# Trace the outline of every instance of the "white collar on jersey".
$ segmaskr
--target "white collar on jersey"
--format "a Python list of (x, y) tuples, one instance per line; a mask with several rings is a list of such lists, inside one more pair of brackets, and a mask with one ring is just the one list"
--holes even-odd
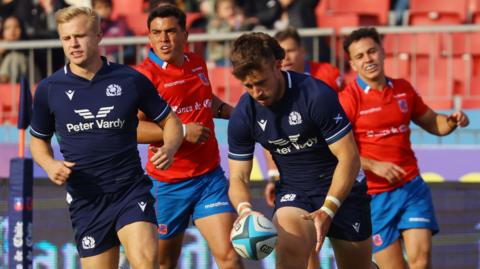
[[(63, 70), (64, 68), (64, 74), (67, 75), (69, 70), (69, 66), (68, 68), (69, 62), (65, 64)], [(105, 62), (107, 66), (110, 66), (110, 62), (105, 58), (107, 57), (101, 56), (102, 61), (104, 64)]]

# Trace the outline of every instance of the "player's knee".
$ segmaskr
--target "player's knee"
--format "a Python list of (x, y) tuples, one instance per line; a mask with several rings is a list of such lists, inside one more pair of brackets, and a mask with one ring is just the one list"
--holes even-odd
[(157, 252), (155, 250), (151, 249), (143, 248), (145, 249), (138, 250), (134, 255), (130, 255), (129, 260), (130, 264), (133, 269), (140, 268), (138, 269), (149, 268), (155, 269), (159, 268), (159, 261)]
[(235, 252), (233, 248), (226, 248), (221, 251), (216, 251), (212, 253), (220, 269), (238, 269), (243, 268), (242, 264), (241, 259), (237, 253)]
[(425, 269), (430, 268), (430, 251), (428, 250), (421, 250), (417, 252), (415, 252), (412, 254), (408, 255), (408, 263), (410, 268), (413, 269)]

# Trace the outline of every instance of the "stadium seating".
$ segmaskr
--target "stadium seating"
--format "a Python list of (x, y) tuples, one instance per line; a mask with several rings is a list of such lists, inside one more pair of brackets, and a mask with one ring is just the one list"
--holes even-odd
[(148, 29), (147, 24), (148, 14), (142, 13), (134, 13), (127, 16), (125, 16), (126, 22), (129, 28), (133, 31), (136, 36), (139, 36), (148, 35)]
[(467, 21), (467, 0), (437, 0), (433, 1), (421, 0), (410, 0), (409, 21), (409, 25), (442, 25), (461, 24)]
[(0, 86), (0, 123), (8, 122), (12, 123), (16, 123), (18, 115), (17, 116), (18, 107), (18, 103), (20, 84), (1, 83)]
[(470, 85), (466, 90), (466, 91), (462, 96), (462, 108), (467, 109), (476, 109), (480, 108), (480, 76), (475, 76), (471, 78)]
[(440, 55), (440, 35), (433, 33), (420, 33), (418, 34), (388, 34), (384, 35), (383, 40), (383, 46), (387, 55), (396, 55), (402, 53), (412, 54), (419, 55)]
[[(317, 16), (323, 14), (328, 14), (336, 16), (338, 15), (349, 14), (356, 15), (360, 17), (360, 21), (367, 23), (362, 25), (379, 25), (377, 24), (386, 25), (388, 22), (389, 4), (390, 0), (358, 0), (354, 1), (348, 0), (322, 0), (316, 9)], [(368, 20), (370, 23), (367, 24)]]
[(244, 93), (243, 86), (239, 80), (234, 77), (231, 73), (233, 68), (229, 67), (215, 67), (213, 68), (209, 68), (209, 75), (210, 81), (212, 85), (213, 93), (224, 101), (232, 105), (236, 105), (241, 95)]
[(394, 78), (401, 78), (410, 79), (410, 66), (411, 64), (410, 59), (410, 55), (408, 54), (398, 54), (400, 55), (392, 56), (386, 56), (384, 63), (385, 73), (388, 76)]
[(128, 0), (130, 1), (122, 0), (113, 0), (113, 12), (112, 17), (115, 18), (122, 15), (128, 17), (131, 15), (135, 15), (140, 14), (144, 12), (144, 5), (143, 0)]

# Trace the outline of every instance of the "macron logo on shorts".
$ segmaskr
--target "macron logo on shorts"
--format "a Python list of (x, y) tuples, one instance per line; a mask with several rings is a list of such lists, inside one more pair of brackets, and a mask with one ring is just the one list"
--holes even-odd
[(138, 202), (139, 207), (141, 208), (142, 212), (144, 212), (147, 204), (146, 202), (140, 201), (142, 202)]
[(296, 197), (296, 194), (286, 194), (282, 196), (280, 202), (287, 202), (294, 201)]
[(95, 241), (93, 237), (89, 236), (84, 236), (86, 237), (83, 237), (82, 241), (82, 245), (83, 249), (91, 249), (95, 248)]

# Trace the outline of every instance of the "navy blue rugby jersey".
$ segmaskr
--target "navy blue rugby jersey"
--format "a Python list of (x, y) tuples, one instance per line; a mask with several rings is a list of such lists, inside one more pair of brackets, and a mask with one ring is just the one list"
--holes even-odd
[(67, 65), (44, 80), (38, 86), (34, 100), (33, 116), (30, 133), (35, 137), (46, 140), (51, 138), (55, 132), (61, 151), (65, 160), (76, 164), (67, 182), (67, 188), (69, 192), (87, 195), (98, 193), (113, 192), (127, 185), (132, 184), (134, 180), (144, 174), (138, 152), (136, 138), (136, 129), (138, 124), (137, 113), (139, 109), (156, 122), (163, 120), (171, 110), (167, 104), (158, 94), (155, 88), (148, 79), (134, 69), (127, 66), (111, 63), (103, 59), (104, 64), (91, 81), (80, 77), (73, 74)]
[(334, 90), (321, 81), (306, 75), (293, 72), (283, 72), (286, 87), (284, 96), (277, 102), (267, 107), (260, 105), (247, 93), (242, 96), (229, 121), (228, 130), (229, 158), (235, 160), (252, 160), (256, 141), (271, 153), (281, 175), (282, 184), (306, 190), (322, 188), (326, 188), (330, 186), (333, 173), (338, 161), (327, 146), (342, 138), (352, 129), (350, 123), (339, 103), (337, 95)]

